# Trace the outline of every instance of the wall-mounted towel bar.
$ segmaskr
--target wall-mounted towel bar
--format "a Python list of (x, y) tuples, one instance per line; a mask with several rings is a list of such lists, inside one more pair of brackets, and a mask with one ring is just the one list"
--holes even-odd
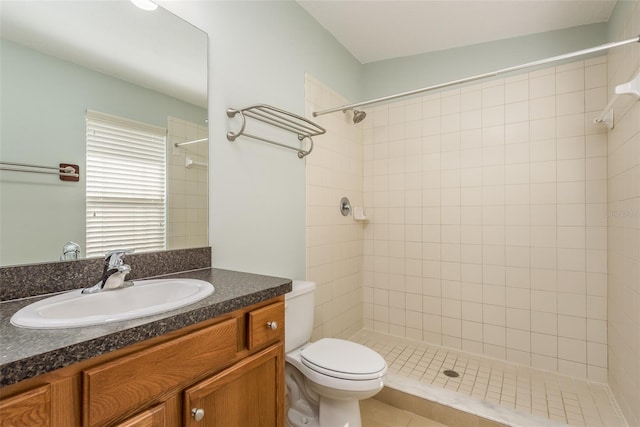
[(59, 176), (60, 180), (65, 181), (71, 181), (75, 182), (79, 181), (79, 166), (74, 164), (60, 163), (58, 167), (43, 166), (30, 164), (0, 161), (0, 170), (19, 172), (24, 172), (46, 174), (54, 174)]
[(640, 71), (635, 77), (628, 82), (615, 86), (615, 93), (603, 110), (594, 120), (594, 124), (605, 124), (609, 129), (613, 129), (614, 125), (614, 113), (613, 106), (621, 95), (631, 95), (640, 100)]
[(201, 138), (203, 139), (198, 139), (194, 140), (174, 143), (174, 146), (177, 147), (188, 145), (196, 143), (204, 142), (208, 142), (208, 138)]
[[(240, 129), (237, 133), (231, 132), (227, 132), (227, 140), (233, 141), (240, 136), (244, 136), (279, 146), (297, 151), (298, 157), (302, 159), (312, 151), (313, 147), (313, 142), (312, 137), (326, 133), (324, 128), (307, 119), (290, 112), (271, 106), (263, 104), (259, 104), (238, 110), (231, 108), (227, 109), (227, 117), (232, 118), (239, 114), (242, 120), (242, 124)], [(302, 144), (305, 139), (309, 139), (309, 146), (308, 150), (298, 148), (245, 132), (247, 121), (247, 117), (295, 134), (297, 138)]]

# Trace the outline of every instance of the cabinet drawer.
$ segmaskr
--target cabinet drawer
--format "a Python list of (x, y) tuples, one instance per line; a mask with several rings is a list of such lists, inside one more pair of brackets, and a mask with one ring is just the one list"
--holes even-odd
[(15, 427), (23, 426), (27, 427), (38, 426), (47, 426), (51, 425), (50, 397), (51, 393), (49, 384), (25, 392), (7, 399), (3, 399), (0, 403), (0, 426)]
[(247, 349), (253, 350), (269, 343), (284, 339), (284, 302), (278, 302), (252, 311), (247, 314), (248, 318)]
[(235, 319), (230, 319), (223, 322), (107, 363), (83, 372), (83, 426), (104, 425), (113, 422), (124, 415), (133, 413), (156, 398), (176, 387), (186, 385), (192, 380), (206, 373), (215, 371), (233, 361), (237, 348), (237, 323)]

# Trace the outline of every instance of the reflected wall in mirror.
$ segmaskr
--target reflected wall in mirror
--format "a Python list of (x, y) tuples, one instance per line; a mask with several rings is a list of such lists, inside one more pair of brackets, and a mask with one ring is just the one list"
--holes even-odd
[(127, 0), (90, 1), (3, 1), (0, 28), (0, 103), (0, 161), (54, 167), (60, 163), (79, 164), (80, 178), (78, 182), (61, 181), (56, 175), (0, 170), (0, 266), (61, 260), (63, 247), (69, 240), (80, 245), (80, 257), (85, 256), (87, 217), (91, 213), (86, 204), (87, 111), (92, 110), (166, 129), (165, 216), (164, 220), (165, 249), (174, 249), (207, 246), (208, 130), (206, 124), (207, 110), (207, 35), (166, 10), (143, 11)]

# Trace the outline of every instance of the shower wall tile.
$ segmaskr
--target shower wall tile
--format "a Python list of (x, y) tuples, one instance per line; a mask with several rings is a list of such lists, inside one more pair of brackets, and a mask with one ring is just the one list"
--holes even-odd
[[(364, 257), (364, 292), (372, 297), (365, 302), (364, 326), (379, 331), (405, 335), (442, 345), (600, 381), (607, 366), (606, 348), (607, 292), (607, 221), (601, 217), (607, 208), (607, 136), (590, 122), (607, 101), (607, 57), (599, 57), (432, 95), (420, 99), (374, 107), (370, 112), (375, 119), (363, 121), (363, 133), (378, 136), (364, 139), (364, 201), (373, 218), (364, 227), (365, 250)], [(383, 292), (393, 288), (394, 304)], [(407, 110), (413, 109), (412, 120), (407, 120)], [(627, 162), (621, 154), (619, 163)]]
[(175, 143), (204, 138), (208, 138), (208, 127), (191, 122), (175, 117), (167, 117), (167, 161), (169, 165), (167, 180), (167, 190), (169, 202), (167, 208), (167, 249), (181, 249), (195, 247), (206, 246), (208, 241), (208, 170), (206, 166), (199, 166), (185, 167), (188, 158), (196, 162), (208, 164), (208, 143), (199, 143), (176, 147)]
[[(325, 128), (328, 133), (316, 139), (313, 152), (305, 158), (306, 166), (306, 279), (316, 282), (315, 313), (312, 341), (324, 337), (349, 337), (362, 328), (363, 318), (374, 319), (381, 324), (387, 325), (391, 322), (404, 327), (387, 331), (406, 336), (404, 325), (404, 307), (397, 309), (399, 292), (392, 297), (388, 288), (363, 291), (363, 253), (373, 253), (370, 245), (363, 245), (364, 235), (362, 224), (354, 221), (352, 216), (343, 217), (338, 210), (339, 201), (344, 196), (349, 197), (352, 206), (363, 206), (363, 186), (380, 188), (381, 181), (375, 180), (364, 169), (363, 159), (386, 161), (392, 152), (390, 141), (402, 139), (413, 131), (412, 124), (416, 117), (422, 117), (418, 106), (404, 107), (370, 113), (366, 120), (379, 124), (377, 132), (362, 132), (362, 126), (353, 126), (351, 114), (327, 115), (311, 119)], [(327, 108), (339, 104), (348, 104), (347, 100), (307, 74), (305, 81), (306, 103), (306, 116), (311, 118), (311, 112)], [(388, 186), (377, 191), (381, 197), (379, 207), (388, 203)], [(369, 217), (378, 217), (378, 210), (372, 207), (364, 211)], [(371, 143), (363, 150), (362, 141), (378, 141), (374, 150)], [(376, 272), (388, 274), (388, 269), (376, 268)], [(388, 240), (389, 233), (379, 234)]]
[[(594, 340), (588, 347), (588, 360), (602, 371), (607, 361), (609, 384), (630, 425), (640, 425), (640, 312), (640, 102), (623, 95), (615, 104), (615, 126), (608, 134), (608, 153), (593, 153), (594, 164), (587, 163), (587, 179), (600, 180), (606, 179), (595, 169), (606, 161), (608, 190), (608, 200), (606, 205), (599, 200), (592, 204), (600, 209), (599, 213), (594, 212), (592, 221), (608, 224), (607, 254), (601, 247), (588, 254), (596, 263), (588, 280), (587, 311), (594, 320), (587, 324), (587, 334)], [(636, 43), (611, 51), (608, 56), (606, 73), (602, 68), (602, 64), (593, 64), (585, 84), (607, 78), (607, 96), (613, 96), (615, 86), (628, 81), (640, 72), (640, 45)], [(636, 37), (640, 32), (640, 2), (635, 0), (619, 34), (614, 34), (613, 41)], [(604, 282), (598, 273), (608, 265), (608, 283)], [(608, 322), (608, 337), (604, 336), (604, 320)], [(604, 343), (608, 343), (608, 350), (605, 355)], [(605, 243), (599, 238), (599, 246)]]

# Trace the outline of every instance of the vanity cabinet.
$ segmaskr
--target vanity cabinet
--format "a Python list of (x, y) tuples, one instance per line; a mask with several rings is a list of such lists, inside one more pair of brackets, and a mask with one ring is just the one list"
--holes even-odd
[(214, 427), (247, 426), (276, 427), (283, 424), (279, 419), (278, 408), (282, 406), (283, 393), (279, 393), (279, 387), (272, 386), (281, 382), (283, 359), (282, 344), (278, 344), (240, 362), (236, 365), (220, 373), (185, 390), (184, 395), (184, 409), (185, 416), (184, 425), (191, 427)]
[(0, 426), (60, 426), (81, 425), (85, 427), (103, 426), (140, 427), (209, 426), (284, 427), (284, 300), (281, 296), (175, 332), (133, 345), (129, 347), (0, 389)]
[(0, 422), (2, 426), (51, 426), (51, 414), (50, 389), (49, 385), (44, 385), (39, 387), (29, 390), (7, 399), (0, 400)]
[(219, 323), (138, 352), (97, 366), (83, 371), (83, 426), (97, 426), (111, 423), (123, 413), (129, 413), (155, 399), (160, 399), (167, 391), (187, 385), (194, 379), (213, 370), (218, 370), (234, 360), (237, 350), (237, 323), (235, 319), (229, 319)]

